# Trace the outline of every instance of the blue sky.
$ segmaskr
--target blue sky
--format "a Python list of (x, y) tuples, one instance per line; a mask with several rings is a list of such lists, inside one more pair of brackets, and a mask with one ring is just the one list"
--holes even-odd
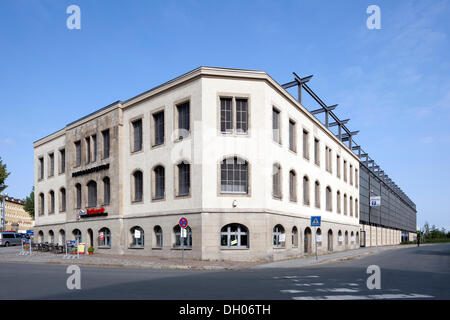
[[(0, 7), (0, 155), (12, 173), (7, 180), (9, 195), (21, 198), (29, 194), (33, 183), (33, 141), (60, 129), (70, 122), (114, 101), (127, 99), (201, 65), (265, 70), (279, 83), (291, 82), (293, 70), (302, 76), (314, 74), (309, 86), (328, 104), (339, 104), (336, 114), (342, 119), (351, 118), (348, 128), (361, 131), (355, 139), (417, 205), (419, 226), (426, 222), (450, 229), (450, 209), (444, 200), (449, 198), (450, 122), (450, 2), (437, 0), (423, 1), (248, 1), (150, 1), (146, 0), (122, 1), (2, 0)], [(366, 26), (366, 8), (373, 3), (381, 8), (381, 30), (369, 30)], [(66, 28), (67, 8), (72, 3), (81, 8), (81, 30), (70, 30)]]

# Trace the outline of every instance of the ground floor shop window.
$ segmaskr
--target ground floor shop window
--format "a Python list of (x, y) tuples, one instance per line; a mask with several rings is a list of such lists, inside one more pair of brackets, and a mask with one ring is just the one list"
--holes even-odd
[(248, 229), (244, 225), (238, 224), (228, 224), (221, 229), (221, 246), (223, 247), (244, 248), (248, 248)]
[(154, 227), (155, 241), (155, 247), (158, 248), (162, 248), (163, 246), (163, 235), (162, 228), (160, 226), (156, 226)]
[(100, 248), (101, 247), (111, 247), (111, 233), (109, 229), (107, 228), (103, 228), (99, 230), (98, 243)]
[(131, 229), (130, 231), (132, 240), (131, 241), (130, 247), (135, 248), (139, 248), (139, 247), (143, 248), (144, 246), (144, 230), (140, 227), (137, 226), (132, 228)]
[[(185, 248), (191, 248), (192, 246), (192, 232), (190, 227), (188, 226), (186, 229), (186, 236), (187, 237), (183, 238), (183, 244)], [(178, 225), (173, 228), (175, 239), (174, 247), (179, 248), (177, 247), (181, 247), (181, 227)]]
[(283, 226), (278, 224), (273, 229), (273, 247), (276, 248), (281, 248), (285, 247), (285, 239), (286, 241), (285, 231)]
[(80, 243), (82, 242), (82, 235), (80, 230), (79, 229), (75, 229), (74, 231), (73, 229), (73, 234), (75, 241), (79, 241), (77, 242)]

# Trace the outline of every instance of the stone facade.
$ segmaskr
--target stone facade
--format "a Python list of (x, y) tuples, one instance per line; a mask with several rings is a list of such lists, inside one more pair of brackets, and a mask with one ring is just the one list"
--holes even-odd
[[(5, 196), (5, 230), (17, 231), (22, 230), (22, 231), (29, 230), (33, 229), (34, 222), (31, 216), (24, 209), (24, 201), (16, 198)], [(4, 205), (0, 196), (0, 206)]]
[[(322, 224), (317, 249), (319, 254), (357, 248), (360, 240), (358, 175), (351, 168), (359, 168), (359, 159), (352, 152), (265, 72), (201, 67), (124, 102), (117, 102), (68, 125), (63, 129), (34, 143), (36, 210), (37, 214), (35, 231), (38, 241), (60, 242), (75, 239), (74, 230), (80, 230), (81, 241), (104, 252), (169, 257), (182, 255), (177, 242), (177, 224), (181, 217), (187, 217), (191, 230), (191, 245), (184, 250), (186, 258), (209, 260), (276, 260), (315, 253), (315, 229), (309, 227), (311, 216), (322, 216)], [(224, 134), (220, 129), (220, 100), (223, 96), (232, 99), (234, 107), (239, 98), (248, 102), (248, 132), (242, 134), (235, 132)], [(242, 158), (248, 165), (247, 192), (230, 194), (221, 191), (221, 164), (224, 159), (234, 157)], [(222, 246), (222, 230), (231, 224), (239, 224), (246, 232), (246, 245), (238, 247)], [(52, 176), (47, 175), (48, 166), (44, 164), (44, 176), (40, 179), (40, 159), (48, 160), (51, 153), (57, 154), (61, 149), (65, 150), (65, 171)], [(66, 192), (66, 208), (55, 212), (40, 208), (39, 197), (44, 197), (45, 206), (52, 191), (59, 191), (63, 188)], [(190, 186), (188, 195), (178, 196), (179, 184), (177, 166), (182, 162), (190, 164)], [(183, 139), (179, 139), (177, 106), (189, 102), (189, 131)], [(154, 114), (164, 111), (164, 142), (154, 146)], [(155, 177), (154, 170), (158, 165), (164, 168), (164, 196), (155, 200)], [(133, 123), (138, 119), (142, 120), (142, 149), (133, 152)], [(143, 174), (142, 201), (134, 201), (134, 175), (138, 170)], [(280, 166), (280, 195), (274, 197), (272, 179), (274, 163)], [(280, 116), (280, 141), (274, 141), (272, 123), (275, 108)], [(110, 153), (108, 157), (103, 156), (102, 130), (110, 131)], [(92, 181), (96, 186), (96, 205), (90, 207), (88, 201), (88, 185)], [(79, 212), (102, 208), (108, 215), (81, 218)], [(103, 183), (105, 176), (110, 179), (110, 204), (104, 204)], [(289, 122), (295, 123), (295, 149), (289, 146)], [(91, 160), (95, 142), (97, 146), (95, 161), (87, 162), (87, 145), (91, 146)], [(304, 179), (309, 180), (309, 204), (303, 200)], [(136, 245), (135, 226), (142, 232), (144, 245)], [(81, 185), (81, 208), (76, 207), (76, 186)], [(75, 144), (81, 140), (81, 162), (78, 167)], [(303, 153), (303, 131), (308, 132), (307, 157)], [(380, 243), (388, 236), (375, 233), (372, 243)], [(105, 227), (110, 233), (110, 245), (103, 242)], [(61, 207), (62, 193), (55, 192), (57, 207)], [(318, 146), (318, 162), (314, 161), (314, 139)], [(295, 188), (292, 190), (291, 172), (295, 173)], [(327, 159), (325, 150), (330, 150), (331, 158)], [(274, 245), (275, 232), (280, 244)], [(315, 188), (317, 182), (317, 189), (317, 207)]]

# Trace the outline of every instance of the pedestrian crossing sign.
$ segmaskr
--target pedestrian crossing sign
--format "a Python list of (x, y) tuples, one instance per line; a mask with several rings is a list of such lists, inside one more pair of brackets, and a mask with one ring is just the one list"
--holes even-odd
[(320, 227), (321, 223), (321, 216), (312, 216), (311, 219), (311, 226), (314, 227)]

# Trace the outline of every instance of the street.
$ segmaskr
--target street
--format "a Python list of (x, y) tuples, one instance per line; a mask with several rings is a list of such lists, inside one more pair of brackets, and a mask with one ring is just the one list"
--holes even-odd
[[(81, 289), (69, 290), (65, 284), (70, 274), (66, 273), (67, 266), (61, 265), (21, 263), (0, 263), (0, 279), (3, 289), (0, 293), (0, 299), (176, 299), (231, 299), (235, 300), (246, 299), (262, 300), (269, 299), (303, 300), (320, 299), (348, 300), (357, 299), (450, 299), (450, 243), (424, 246), (394, 249), (356, 259), (299, 268), (255, 268), (230, 271), (209, 271), (95, 267), (81, 266)], [(369, 265), (378, 265), (381, 270), (381, 289), (369, 290), (366, 285), (367, 278), (371, 275), (366, 272)]]

